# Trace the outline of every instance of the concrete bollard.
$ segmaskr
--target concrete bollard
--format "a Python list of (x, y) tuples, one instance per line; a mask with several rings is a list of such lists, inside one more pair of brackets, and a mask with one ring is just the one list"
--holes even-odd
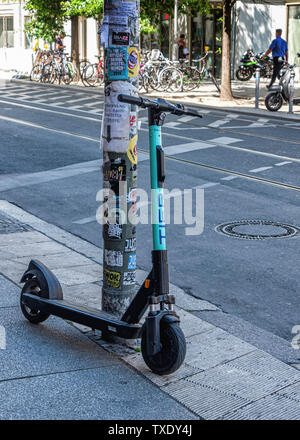
[(255, 70), (255, 79), (256, 83), (255, 92), (255, 109), (258, 109), (259, 107), (259, 97), (260, 79), (260, 69), (258, 66)]
[(294, 92), (294, 85), (295, 73), (294, 69), (291, 70), (290, 85), (289, 103), (289, 109), (288, 113), (291, 114), (293, 114), (293, 110)]

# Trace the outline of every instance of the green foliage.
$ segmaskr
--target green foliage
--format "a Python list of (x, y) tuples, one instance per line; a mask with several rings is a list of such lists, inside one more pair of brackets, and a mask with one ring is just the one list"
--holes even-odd
[(70, 0), (68, 1), (61, 1), (64, 12), (65, 17), (69, 18), (73, 16), (97, 17), (103, 14), (103, 0)]
[(157, 27), (151, 24), (149, 17), (141, 17), (140, 20), (140, 29), (141, 33), (148, 34), (154, 33), (157, 31)]
[(57, 31), (63, 30), (64, 22), (74, 16), (82, 16), (99, 18), (103, 11), (103, 0), (70, 0), (66, 1), (60, 0), (26, 0), (25, 8), (32, 14), (33, 18), (26, 26), (27, 33), (36, 38), (41, 38), (50, 42), (54, 41)]
[[(154, 24), (158, 24), (160, 21), (160, 13), (168, 13), (172, 18), (174, 14), (174, 0), (141, 0), (141, 17), (143, 20), (146, 16), (150, 21), (150, 23)], [(210, 4), (209, 0), (178, 0), (178, 9), (179, 13), (189, 14), (194, 15), (199, 12), (203, 14), (207, 14), (210, 10)]]
[(48, 0), (27, 0), (25, 6), (26, 10), (33, 15), (33, 19), (26, 25), (26, 29), (28, 33), (32, 36), (36, 38), (42, 38), (48, 42), (54, 41), (57, 30), (62, 30), (64, 20), (62, 7), (61, 0), (51, 0), (51, 7)]

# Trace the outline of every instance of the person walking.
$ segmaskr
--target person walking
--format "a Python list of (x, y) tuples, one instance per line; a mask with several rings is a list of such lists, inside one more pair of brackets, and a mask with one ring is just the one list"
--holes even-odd
[(62, 32), (57, 35), (55, 45), (56, 51), (60, 52), (62, 54), (64, 50), (65, 46), (63, 44), (63, 40), (65, 36), (66, 35)]
[(267, 88), (269, 88), (273, 85), (277, 77), (279, 80), (279, 74), (284, 62), (284, 60), (288, 61), (288, 49), (287, 42), (281, 37), (282, 33), (282, 29), (276, 29), (276, 38), (272, 42), (269, 48), (266, 52), (264, 56), (265, 57), (269, 55), (272, 51), (274, 66), (271, 81)]
[(177, 43), (178, 45), (178, 56), (179, 60), (181, 59), (185, 59), (188, 54), (189, 56), (189, 52), (186, 46), (185, 37), (185, 35), (183, 34), (181, 34), (179, 39)]

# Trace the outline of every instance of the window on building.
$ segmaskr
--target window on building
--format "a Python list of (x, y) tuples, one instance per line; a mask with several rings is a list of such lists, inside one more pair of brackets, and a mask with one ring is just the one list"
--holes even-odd
[(14, 26), (13, 17), (7, 16), (8, 17), (4, 16), (0, 17), (0, 48), (10, 48), (14, 47)]
[(31, 21), (31, 17), (27, 16), (25, 17), (24, 18), (24, 23), (25, 33), (24, 31), (25, 39), (25, 45), (24, 43), (25, 49), (30, 49), (32, 46), (32, 41), (33, 41), (31, 36), (26, 31), (26, 24)]
[(300, 50), (300, 44), (299, 46), (300, 36), (300, 5), (288, 5), (288, 40), (289, 56), (289, 60), (293, 65), (293, 63), (298, 64), (298, 59), (297, 54)]

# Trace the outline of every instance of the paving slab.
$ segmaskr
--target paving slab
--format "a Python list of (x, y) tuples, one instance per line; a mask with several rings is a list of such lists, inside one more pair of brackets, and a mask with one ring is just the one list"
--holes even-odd
[(255, 350), (255, 347), (239, 339), (220, 329), (215, 327), (213, 330), (195, 335), (191, 337), (187, 338), (187, 348), (186, 363), (192, 366), (196, 366), (202, 370), (206, 370), (244, 355)]
[(34, 325), (29, 323), (22, 314), (19, 307), (11, 308), (0, 308), (0, 324), (6, 329), (6, 350), (0, 352), (0, 381), (21, 377), (24, 377), (76, 370), (87, 368), (96, 368), (102, 366), (112, 365), (117, 359), (114, 361), (111, 355), (103, 350), (97, 350), (94, 343), (90, 341), (70, 325), (61, 319), (55, 317), (51, 317), (43, 323), (38, 325)]
[(45, 255), (41, 256), (33, 254), (29, 257), (12, 258), (14, 259), (12, 260), (22, 264), (29, 264), (31, 259), (35, 259), (42, 260), (43, 264), (44, 264), (51, 270), (61, 268), (73, 267), (75, 266), (90, 265), (94, 262), (84, 256), (69, 250), (65, 248), (65, 252), (55, 254)]
[(11, 283), (6, 279), (2, 276), (0, 274), (0, 308), (19, 306), (20, 294), (20, 289), (15, 285)]
[(300, 420), (300, 407), (299, 402), (292, 400), (276, 393), (261, 400), (252, 403), (236, 411), (231, 412), (226, 414), (223, 418), (226, 420)]
[[(52, 317), (39, 326), (33, 326), (24, 319), (18, 307), (19, 297), (18, 288), (10, 284), (8, 289), (6, 278), (0, 277), (0, 325), (4, 325), (7, 336), (7, 350), (0, 350), (0, 386), (19, 381), (25, 384), (24, 396), (29, 388), (25, 381), (38, 378), (49, 379), (49, 402), (53, 405), (52, 396), (65, 404), (64, 395), (52, 390), (51, 378), (57, 375), (61, 390), (68, 389), (66, 384), (82, 380), (81, 388), (94, 396), (91, 384), (94, 371), (100, 370), (104, 376), (107, 369), (111, 375), (121, 366), (142, 380), (149, 379), (148, 385), (160, 392), (164, 390), (166, 401), (178, 406), (180, 419), (188, 407), (187, 418), (222, 419), (258, 419), (277, 417), (297, 419), (299, 415), (299, 393), (300, 373), (298, 369), (288, 365), (255, 346), (219, 327), (189, 312), (191, 311), (220, 313), (220, 309), (206, 301), (192, 297), (179, 287), (171, 285), (169, 290), (176, 295), (176, 310), (181, 318), (181, 325), (187, 339), (187, 354), (185, 362), (178, 371), (168, 376), (157, 376), (148, 369), (137, 346), (135, 351), (129, 347), (102, 341), (100, 332), (93, 332), (88, 327), (76, 325), (77, 329), (58, 318)], [(102, 264), (101, 250), (93, 245), (37, 218), (6, 202), (0, 201), (0, 208), (19, 222), (38, 228), (40, 235), (46, 234), (49, 240), (37, 242), (39, 260), (51, 264), (62, 285), (66, 299), (101, 308), (101, 294)], [(11, 249), (19, 249), (19, 253), (26, 254), (35, 236), (25, 231), (10, 234), (9, 241), (1, 247), (6, 253), (0, 261), (0, 271), (17, 284), (32, 254), (11, 259)], [(66, 406), (65, 418), (79, 418), (88, 413), (90, 418), (102, 418), (99, 414), (90, 410), (89, 403), (81, 401), (82, 411), (76, 410), (71, 396)], [(132, 408), (130, 392), (126, 397), (119, 398), (119, 393), (112, 388), (112, 397), (103, 418), (109, 418), (110, 405)], [(21, 393), (20, 405), (15, 407), (12, 402), (13, 414), (23, 414), (26, 419), (32, 416), (23, 409), (25, 399)], [(142, 283), (147, 274), (144, 270), (137, 270), (138, 285)], [(43, 397), (40, 403), (40, 418), (47, 417)], [(106, 399), (106, 387), (103, 394), (99, 393), (98, 408)], [(126, 410), (121, 412), (121, 418), (130, 418)], [(3, 394), (10, 395), (10, 388), (3, 388)], [(118, 385), (117, 373), (111, 381)], [(158, 412), (160, 418), (164, 418), (164, 412)], [(63, 266), (63, 259), (69, 266)], [(74, 389), (75, 397), (79, 388)], [(2, 413), (6, 414), (4, 404)], [(95, 351), (95, 342), (99, 345)], [(283, 403), (286, 407), (281, 411)], [(120, 358), (127, 364), (121, 363)]]
[[(121, 363), (117, 365), (103, 366), (99, 368), (29, 378), (25, 380), (14, 380), (0, 383), (0, 419), (9, 420), (143, 420), (191, 420), (198, 419), (198, 417), (169, 397), (146, 380)], [(95, 350), (102, 350), (95, 346)]]

